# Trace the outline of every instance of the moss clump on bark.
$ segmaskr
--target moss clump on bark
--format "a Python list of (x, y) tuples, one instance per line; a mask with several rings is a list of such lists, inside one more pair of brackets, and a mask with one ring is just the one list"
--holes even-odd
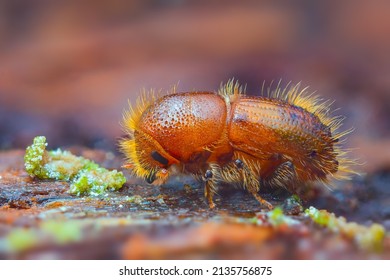
[(38, 136), (34, 138), (32, 145), (27, 147), (24, 159), (26, 170), (30, 176), (42, 179), (64, 180), (70, 182), (70, 192), (77, 195), (83, 194), (98, 195), (105, 193), (108, 190), (117, 190), (121, 188), (126, 181), (123, 173), (116, 170), (111, 171), (104, 168), (92, 161), (83, 157), (76, 156), (68, 151), (63, 151), (59, 149), (51, 151), (46, 150), (47, 143), (45, 136)]

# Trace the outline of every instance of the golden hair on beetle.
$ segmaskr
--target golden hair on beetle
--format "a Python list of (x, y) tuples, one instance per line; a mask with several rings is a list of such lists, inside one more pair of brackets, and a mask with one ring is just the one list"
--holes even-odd
[(273, 90), (268, 89), (267, 96), (254, 97), (245, 95), (245, 89), (232, 79), (215, 92), (202, 91), (177, 93), (175, 87), (166, 95), (158, 97), (153, 91), (149, 92), (143, 91), (135, 106), (130, 105), (130, 109), (124, 112), (122, 126), (128, 137), (120, 141), (120, 147), (126, 158), (129, 167), (136, 176), (144, 178), (150, 183), (161, 184), (165, 182), (174, 166), (179, 166), (179, 170), (192, 175), (205, 183), (205, 195), (209, 202), (210, 208), (214, 207), (213, 196), (219, 183), (224, 182), (243, 186), (261, 203), (272, 209), (271, 204), (259, 196), (258, 191), (262, 184), (283, 187), (293, 190), (301, 184), (310, 181), (320, 181), (328, 184), (330, 176), (337, 179), (348, 179), (354, 172), (353, 167), (357, 162), (348, 158), (348, 151), (342, 148), (342, 138), (353, 130), (339, 131), (344, 117), (332, 116), (331, 108), (332, 102), (324, 100), (317, 95), (308, 92), (307, 88), (300, 89), (300, 84), (288, 85), (282, 89), (279, 85)]

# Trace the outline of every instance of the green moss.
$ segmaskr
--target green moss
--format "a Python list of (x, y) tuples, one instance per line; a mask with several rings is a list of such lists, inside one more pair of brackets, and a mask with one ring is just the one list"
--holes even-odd
[(52, 151), (46, 151), (47, 142), (44, 136), (34, 137), (33, 144), (26, 149), (25, 160), (25, 168), (29, 175), (41, 179), (65, 180), (70, 182), (70, 192), (78, 195), (82, 194), (99, 195), (109, 190), (117, 190), (121, 188), (126, 181), (123, 173), (116, 170), (110, 171), (101, 167), (93, 161), (80, 157), (74, 155), (68, 151), (63, 151), (59, 149)]
[[(0, 253), (9, 252), (17, 253), (32, 250), (43, 245), (45, 246), (53, 244), (63, 245), (68, 244), (82, 242), (86, 239), (87, 235), (90, 236), (94, 234), (98, 234), (107, 227), (125, 225), (134, 223), (133, 220), (126, 218), (114, 218), (109, 218), (90, 219), (74, 220), (53, 220), (51, 219), (38, 224), (38, 226), (33, 228), (13, 228), (8, 234), (3, 237), (0, 237)], [(142, 222), (146, 222), (143, 219)]]
[(369, 227), (364, 226), (353, 222), (347, 222), (344, 217), (337, 217), (332, 213), (330, 213), (325, 210), (319, 210), (313, 207), (311, 207), (304, 212), (316, 223), (329, 229), (334, 232), (338, 232), (352, 239), (356, 242), (358, 246), (364, 249), (377, 250), (381, 250), (383, 246), (383, 242), (386, 232), (383, 226), (378, 224), (374, 224)]
[(78, 223), (74, 221), (59, 222), (57, 221), (46, 221), (48, 222), (44, 222), (41, 226), (42, 230), (47, 233), (54, 238), (56, 242), (60, 244), (64, 244), (76, 241), (81, 240), (82, 236), (82, 229)]
[(143, 199), (140, 195), (132, 195), (134, 196), (127, 197), (125, 201), (131, 203), (139, 204), (142, 203)]
[(285, 200), (282, 205), (284, 213), (288, 214), (297, 215), (300, 213), (302, 213), (304, 209), (302, 205), (301, 199), (296, 195), (292, 195)]
[(334, 226), (334, 220), (329, 219), (332, 217), (332, 214), (334, 219), (335, 217), (333, 213), (330, 213), (325, 210), (319, 210), (313, 207), (311, 207), (307, 209), (306, 208), (305, 212), (308, 216), (309, 215), (314, 222), (322, 226), (333, 228)]
[(60, 149), (56, 149), (58, 150), (48, 152), (48, 161), (43, 167), (47, 172), (50, 179), (60, 180), (64, 180), (68, 181), (73, 179), (77, 175), (79, 171), (85, 168), (91, 161), (82, 157), (78, 157), (74, 155), (68, 151), (63, 151)]
[(84, 169), (79, 172), (71, 184), (70, 188), (70, 192), (79, 195), (86, 192), (92, 195), (98, 195), (102, 194), (108, 190), (114, 191), (120, 189), (126, 180), (122, 173), (115, 170), (110, 171), (101, 167), (91, 169)]
[(272, 210), (267, 213), (267, 216), (271, 224), (275, 225), (279, 225), (279, 224), (283, 223), (283, 219), (284, 215), (283, 214), (283, 210), (281, 208), (277, 207), (276, 208)]
[(8, 249), (12, 251), (21, 251), (26, 250), (35, 246), (39, 238), (35, 231), (34, 231), (27, 229), (18, 229), (11, 231), (5, 238)]
[(284, 224), (288, 225), (292, 225), (300, 223), (299, 222), (288, 216), (284, 215), (282, 208), (278, 207), (277, 207), (272, 210), (268, 212), (267, 213), (268, 220), (272, 226), (279, 226)]
[(24, 159), (25, 161), (25, 166), (26, 170), (31, 176), (35, 176), (39, 178), (45, 179), (49, 178), (47, 172), (43, 168), (47, 161), (47, 156), (46, 147), (47, 145), (45, 136), (39, 136), (34, 138), (32, 146), (27, 147)]

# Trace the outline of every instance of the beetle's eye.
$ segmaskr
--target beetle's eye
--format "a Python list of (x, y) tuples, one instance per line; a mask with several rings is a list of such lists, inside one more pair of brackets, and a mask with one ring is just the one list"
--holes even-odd
[(167, 165), (168, 164), (168, 160), (159, 153), (156, 151), (152, 151), (151, 153), (151, 157), (158, 162), (164, 165)]

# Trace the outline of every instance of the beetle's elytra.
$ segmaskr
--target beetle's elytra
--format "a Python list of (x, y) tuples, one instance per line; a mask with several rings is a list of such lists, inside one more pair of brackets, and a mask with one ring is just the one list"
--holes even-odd
[(306, 89), (299, 90), (299, 85), (283, 90), (279, 88), (269, 93), (267, 97), (246, 96), (238, 84), (230, 81), (217, 92), (189, 92), (179, 93), (173, 92), (158, 98), (151, 94), (147, 97), (143, 96), (139, 99), (135, 108), (131, 106), (124, 114), (123, 126), (129, 137), (120, 141), (120, 145), (134, 174), (145, 179), (150, 183), (163, 184), (174, 169), (188, 173), (205, 182), (205, 194), (212, 209), (214, 206), (213, 195), (219, 182), (243, 185), (260, 203), (272, 208), (271, 204), (260, 197), (258, 193), (260, 187), (265, 184), (293, 189), (308, 181), (318, 181), (327, 182), (329, 177), (346, 178), (353, 172), (351, 168), (355, 161), (346, 158), (346, 152), (341, 149), (339, 139), (350, 131), (337, 132), (343, 118), (330, 116), (329, 102), (321, 102), (319, 97), (308, 94)]

